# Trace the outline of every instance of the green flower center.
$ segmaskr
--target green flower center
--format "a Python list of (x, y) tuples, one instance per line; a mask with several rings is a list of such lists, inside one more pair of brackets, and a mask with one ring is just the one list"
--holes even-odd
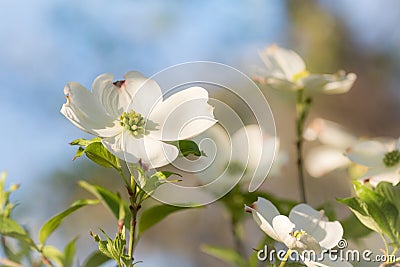
[(400, 162), (400, 151), (398, 150), (393, 150), (393, 151), (386, 153), (383, 159), (383, 163), (388, 167), (391, 167), (395, 165)]
[(135, 112), (135, 111), (131, 110), (129, 113), (125, 112), (120, 116), (120, 124), (124, 129), (128, 131), (134, 136), (138, 137), (145, 134), (146, 133), (145, 128), (144, 126), (146, 122), (144, 118), (143, 118), (141, 114)]

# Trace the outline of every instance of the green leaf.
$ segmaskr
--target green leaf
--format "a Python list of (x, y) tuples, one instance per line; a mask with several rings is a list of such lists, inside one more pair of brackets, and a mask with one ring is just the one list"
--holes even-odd
[(12, 211), (16, 205), (15, 204), (10, 202), (10, 197), (11, 193), (18, 189), (19, 185), (18, 184), (14, 184), (9, 187), (8, 192), (5, 188), (6, 173), (2, 172), (0, 176), (0, 216), (9, 217), (10, 217)]
[(91, 140), (83, 139), (78, 139), (71, 142), (70, 141), (70, 145), (75, 145), (79, 146), (79, 147), (73, 159), (74, 160), (79, 157), (81, 157), (84, 153), (90, 159), (96, 163), (104, 167), (109, 168), (114, 168), (120, 170), (121, 168), (119, 160), (104, 147), (101, 141), (101, 138), (97, 137)]
[(124, 221), (125, 225), (129, 225), (130, 215), (129, 204), (125, 201), (119, 197), (119, 195), (109, 190), (97, 185), (92, 185), (84, 181), (79, 181), (78, 184), (83, 188), (92, 194), (101, 201), (103, 205), (109, 209), (118, 221), (120, 218), (120, 205), (124, 206), (125, 213), (125, 217)]
[(101, 138), (97, 137), (90, 140), (84, 139), (83, 138), (77, 139), (69, 143), (71, 145), (76, 145), (80, 146), (85, 147), (90, 144), (94, 142), (101, 142)]
[(369, 186), (356, 181), (354, 184), (357, 197), (338, 200), (347, 205), (364, 225), (373, 230), (388, 237), (392, 242), (392, 246), (400, 248), (400, 211), (398, 208), (398, 189), (388, 183), (379, 184), (375, 190)]
[(129, 267), (133, 266), (132, 263), (133, 265), (133, 260), (127, 255), (123, 255), (122, 254), (121, 259), (125, 266)]
[(399, 230), (395, 228), (397, 220), (399, 216), (399, 212), (393, 204), (385, 197), (381, 195), (375, 190), (375, 191), (366, 186), (360, 184), (356, 184), (356, 191), (358, 196), (366, 205), (368, 213), (373, 219), (379, 227), (382, 232), (386, 235), (394, 242), (399, 243), (398, 236)]
[(76, 250), (76, 242), (77, 238), (75, 238), (69, 242), (64, 249), (64, 253), (63, 264), (64, 267), (71, 267), (73, 266)]
[(79, 147), (77, 151), (72, 160), (74, 160), (84, 155), (85, 149), (86, 148), (80, 147)]
[(41, 229), (39, 235), (39, 240), (42, 245), (44, 245), (44, 244), (47, 239), (58, 227), (65, 218), (66, 217), (78, 209), (87, 205), (90, 205), (99, 203), (99, 201), (97, 200), (93, 200), (84, 199), (76, 201), (69, 208), (53, 217), (44, 224)]
[(376, 192), (377, 193), (381, 195), (388, 200), (400, 211), (400, 183), (395, 186), (392, 185), (394, 184), (387, 182), (380, 182), (377, 186), (375, 190)]
[(144, 232), (174, 212), (176, 212), (192, 208), (200, 208), (198, 207), (179, 207), (170, 205), (162, 204), (161, 205), (157, 205), (149, 208), (142, 212), (138, 222), (138, 236), (140, 236)]
[(260, 261), (258, 258), (258, 251), (262, 249), (265, 249), (265, 246), (267, 246), (267, 244), (272, 244), (276, 241), (267, 235), (263, 236), (265, 237), (262, 237), (258, 244), (256, 248), (252, 249), (254, 250), (252, 254), (250, 256), (248, 260), (248, 267), (256, 267), (259, 265)]
[(161, 185), (166, 182), (167, 182), (167, 178), (171, 176), (172, 175), (177, 175), (181, 177), (181, 175), (173, 172), (167, 171), (159, 171), (154, 174), (147, 179), (141, 191), (145, 194), (144, 198), (145, 198), (153, 194), (156, 189)]
[(55, 247), (53, 246), (44, 246), (42, 250), (44, 255), (53, 262), (57, 263), (58, 266), (67, 267), (71, 267), (73, 266), (76, 249), (75, 243), (76, 243), (77, 238), (75, 238), (69, 242), (64, 249), (64, 252), (62, 252)]
[(82, 267), (97, 267), (105, 263), (111, 259), (105, 255), (101, 252), (99, 251), (95, 251), (86, 259)]
[(248, 261), (242, 257), (239, 253), (234, 250), (228, 248), (224, 248), (206, 245), (201, 246), (201, 250), (205, 253), (217, 258), (225, 262), (232, 264), (239, 267), (245, 267), (247, 266), (246, 262)]
[(381, 233), (381, 231), (376, 223), (373, 219), (374, 218), (370, 217), (366, 208), (366, 204), (361, 202), (358, 198), (352, 197), (353, 198), (337, 199), (337, 201), (348, 206), (355, 215), (360, 221), (363, 224), (367, 227), (376, 232)]
[(85, 151), (84, 151), (87, 157), (96, 163), (104, 167), (109, 168), (114, 168), (120, 171), (121, 167), (118, 159), (105, 148), (101, 142), (94, 142), (85, 147)]
[(344, 237), (347, 239), (358, 240), (365, 237), (372, 232), (370, 228), (368, 228), (362, 224), (355, 214), (352, 214), (345, 219), (341, 221), (341, 223), (343, 227), (344, 233)]
[(64, 256), (62, 252), (55, 247), (53, 246), (44, 246), (42, 249), (42, 253), (51, 261), (57, 263), (58, 266), (66, 267), (63, 264)]
[(0, 235), (2, 235), (14, 238), (29, 245), (30, 246), (36, 249), (38, 249), (34, 242), (33, 241), (28, 235), (26, 231), (15, 221), (9, 218), (4, 217), (0, 215)]
[(194, 141), (190, 140), (180, 140), (178, 141), (170, 142), (174, 145), (179, 149), (179, 156), (181, 156), (185, 157), (189, 155), (194, 155), (200, 157), (206, 155), (201, 151), (200, 150), (198, 146)]
[[(385, 199), (389, 201), (392, 205), (396, 207), (397, 211), (397, 214), (400, 214), (400, 183), (395, 186), (391, 183), (387, 182), (380, 182), (377, 187), (375, 191), (379, 194)], [(394, 216), (391, 225), (395, 232), (395, 234), (399, 239), (400, 237), (400, 216)], [(400, 241), (397, 242), (400, 244)]]
[(16, 222), (13, 220), (12, 219), (1, 216), (0, 217), (0, 234), (8, 236), (17, 235), (26, 235), (26, 231)]
[(113, 240), (109, 237), (105, 231), (101, 229), (99, 230), (106, 236), (106, 240), (102, 240), (99, 235), (97, 235), (91, 232), (91, 234), (96, 242), (98, 243), (99, 250), (106, 256), (113, 259), (118, 263), (122, 260), (120, 259), (126, 255), (124, 254), (126, 242), (125, 235), (125, 227), (123, 227), (121, 231), (116, 234), (116, 238)]
[(181, 177), (183, 176), (178, 173), (173, 172), (169, 171), (159, 171), (154, 174), (151, 176), (156, 176), (160, 178), (161, 179), (166, 179), (173, 175), (177, 175), (177, 176)]

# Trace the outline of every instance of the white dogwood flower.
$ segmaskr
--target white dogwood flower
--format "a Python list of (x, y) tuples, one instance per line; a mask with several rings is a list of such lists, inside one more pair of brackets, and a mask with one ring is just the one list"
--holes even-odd
[(395, 142), (382, 142), (371, 140), (363, 141), (359, 142), (348, 149), (346, 152), (347, 157), (352, 161), (358, 164), (368, 167), (368, 171), (363, 176), (361, 180), (370, 182), (375, 187), (379, 182), (384, 181), (390, 182), (394, 185), (398, 184), (400, 180), (400, 138)]
[(347, 74), (343, 71), (339, 71), (335, 74), (315, 74), (309, 73), (303, 60), (298, 54), (291, 50), (282, 48), (276, 45), (273, 45), (268, 47), (260, 53), (261, 58), (266, 65), (265, 76), (257, 79), (269, 85), (274, 88), (289, 90), (298, 90), (303, 89), (309, 93), (320, 92), (327, 94), (337, 94), (344, 93), (350, 90), (356, 79), (356, 74), (352, 73)]
[[(237, 183), (244, 184), (248, 184), (251, 180), (260, 181), (264, 180), (268, 175), (277, 177), (288, 160), (288, 154), (284, 151), (279, 151), (279, 139), (262, 132), (259, 126), (254, 124), (244, 126), (239, 129), (229, 136), (222, 126), (217, 124), (194, 139), (200, 143), (201, 148), (208, 157), (200, 158), (197, 163), (199, 167), (206, 166), (209, 161), (213, 163), (196, 174), (199, 179), (204, 184), (213, 182), (213, 188), (214, 192), (225, 192)], [(201, 139), (212, 141), (202, 145)]]
[(307, 153), (305, 157), (305, 167), (309, 174), (314, 177), (319, 178), (334, 170), (347, 167), (352, 163), (344, 154), (345, 150), (349, 147), (355, 144), (358, 140), (355, 136), (348, 132), (339, 124), (319, 118), (315, 118), (305, 130), (303, 136), (308, 141), (318, 140), (322, 145), (311, 148)]
[(102, 138), (102, 142), (107, 149), (116, 156), (128, 162), (136, 163), (140, 160), (150, 167), (156, 168), (172, 162), (178, 155), (179, 151), (175, 146), (165, 142), (192, 138), (212, 126), (216, 121), (213, 115), (213, 108), (208, 103), (208, 92), (200, 87), (193, 87), (183, 90), (164, 99), (161, 89), (156, 82), (147, 78), (134, 70), (124, 75), (124, 80), (113, 82), (114, 76), (110, 74), (103, 74), (97, 77), (92, 85), (92, 91), (88, 90), (78, 83), (74, 82), (68, 83), (63, 90), (68, 101), (61, 107), (61, 113), (75, 125), (84, 131)]
[[(343, 234), (343, 229), (339, 221), (329, 222), (323, 211), (318, 211), (306, 204), (298, 204), (291, 210), (288, 217), (280, 214), (276, 207), (269, 201), (263, 198), (257, 198), (259, 199), (250, 206), (245, 206), (246, 211), (252, 213), (254, 219), (261, 229), (269, 236), (275, 240), (285, 244), (290, 250), (297, 251), (301, 256), (303, 251), (313, 251), (318, 254), (325, 250), (335, 247), (342, 238)], [(339, 261), (335, 264), (326, 265), (323, 263), (316, 263), (313, 259), (303, 258), (304, 263), (308, 266), (352, 266), (348, 263)]]

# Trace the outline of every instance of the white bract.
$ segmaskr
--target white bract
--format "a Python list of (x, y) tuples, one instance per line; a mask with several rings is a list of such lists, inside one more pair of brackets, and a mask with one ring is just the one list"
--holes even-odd
[(348, 167), (351, 163), (351, 162), (344, 154), (347, 148), (355, 144), (359, 140), (338, 124), (330, 121), (319, 118), (313, 120), (305, 130), (303, 136), (308, 141), (318, 140), (322, 145), (314, 147), (308, 151), (305, 157), (305, 168), (311, 176), (319, 178), (336, 169)]
[(358, 164), (368, 167), (368, 170), (361, 179), (366, 182), (370, 182), (375, 187), (379, 182), (384, 181), (390, 182), (394, 185), (398, 184), (400, 180), (400, 138), (395, 142), (390, 143), (370, 140), (359, 142), (348, 149), (346, 153), (347, 157), (352, 161)]
[[(263, 198), (257, 198), (259, 199), (250, 206), (245, 206), (246, 211), (252, 213), (254, 219), (261, 229), (269, 236), (275, 240), (284, 244), (291, 250), (296, 251), (300, 254), (304, 251), (314, 251), (316, 255), (320, 254), (323, 250), (327, 250), (335, 247), (342, 238), (343, 234), (343, 229), (339, 221), (329, 222), (323, 211), (318, 211), (306, 204), (298, 204), (291, 210), (288, 217), (280, 214), (276, 207), (269, 201)], [(349, 263), (340, 261), (333, 264), (325, 265), (327, 262), (316, 262), (308, 258), (303, 258), (304, 263), (308, 266), (352, 266)]]
[(159, 167), (170, 163), (178, 156), (179, 152), (176, 146), (163, 142), (188, 139), (194, 137), (212, 126), (216, 121), (213, 115), (213, 108), (208, 103), (208, 92), (200, 87), (192, 87), (176, 93), (164, 99), (161, 89), (156, 82), (132, 70), (124, 75), (124, 80), (113, 82), (114, 76), (110, 74), (103, 74), (97, 77), (93, 83), (91, 92), (78, 83), (74, 82), (68, 83), (63, 90), (68, 101), (61, 107), (61, 113), (75, 125), (86, 132), (103, 138), (102, 142), (107, 149), (116, 156), (128, 162), (135, 163), (139, 161), (153, 168)]
[(214, 182), (213, 188), (214, 192), (222, 192), (230, 188), (239, 182), (243, 184), (249, 183), (253, 179), (260, 181), (266, 178), (268, 174), (272, 176), (277, 176), (288, 159), (287, 153), (283, 151), (279, 152), (279, 139), (262, 132), (259, 126), (254, 124), (244, 126), (230, 136), (218, 123), (207, 131), (195, 138), (212, 140), (205, 146), (201, 146), (201, 149), (209, 156), (199, 160), (198, 165), (205, 166), (209, 160), (213, 163), (201, 172), (195, 174), (204, 184)]
[(275, 45), (270, 46), (260, 53), (262, 59), (266, 66), (265, 73), (265, 78), (257, 78), (262, 82), (264, 82), (274, 88), (288, 90), (298, 90), (303, 89), (309, 93), (318, 92), (329, 94), (337, 94), (344, 93), (350, 90), (357, 77), (353, 72), (347, 74), (343, 71), (339, 71), (335, 74), (313, 74), (308, 72), (305, 64), (302, 58), (296, 53), (294, 51), (282, 48)]

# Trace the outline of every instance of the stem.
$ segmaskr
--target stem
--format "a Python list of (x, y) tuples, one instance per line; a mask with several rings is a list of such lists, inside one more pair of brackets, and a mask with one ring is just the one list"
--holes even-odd
[[(391, 254), (389, 256), (388, 254), (387, 261), (384, 263), (389, 264), (394, 264), (398, 262), (399, 260), (400, 259), (396, 259), (396, 254), (398, 250), (398, 248), (393, 248), (393, 250)], [(392, 261), (392, 258), (394, 258), (394, 261)], [(391, 256), (393, 257), (390, 257)]]
[(41, 255), (43, 264), (44, 264), (51, 267), (55, 267), (55, 265), (42, 253)]
[(127, 178), (124, 174), (122, 170), (123, 169), (118, 169), (118, 173), (120, 174), (124, 181), (128, 192), (130, 205), (129, 207), (131, 215), (130, 223), (129, 228), (129, 235), (128, 254), (131, 259), (133, 259), (133, 255), (135, 243), (136, 229), (137, 214), (139, 209), (140, 209), (140, 203), (137, 202), (137, 186), (135, 180), (133, 176), (131, 176), (130, 183)]
[(282, 260), (279, 266), (280, 267), (284, 267), (286, 263), (287, 262), (289, 257), (292, 252), (292, 251), (290, 248), (285, 255), (284, 259)]
[(302, 146), (303, 148), (303, 132), (305, 121), (306, 120), (311, 102), (311, 98), (304, 99), (303, 93), (304, 89), (297, 90), (296, 114), (296, 133), (297, 141), (296, 139), (297, 161), (297, 166), (299, 183), (300, 193), (301, 202), (305, 203), (307, 202), (305, 188), (305, 183), (303, 167)]
[(136, 213), (134, 209), (135, 208), (131, 206), (131, 215), (130, 226), (129, 239), (129, 243), (128, 254), (131, 259), (133, 258), (133, 254), (135, 242), (136, 221)]
[(234, 241), (235, 250), (242, 256), (244, 257), (245, 256), (243, 244), (240, 236), (239, 229), (239, 225), (237, 221), (233, 216), (231, 213), (231, 226), (232, 234)]
[(120, 168), (117, 170), (120, 175), (123, 179), (125, 183), (125, 184), (127, 187), (128, 189), (130, 186), (130, 184), (128, 180), (124, 174), (121, 168)]
[(6, 240), (4, 236), (1, 236), (1, 244), (3, 248), (4, 255), (8, 258), (10, 258), (9, 251), (7, 247)]
[(136, 197), (137, 193), (136, 187), (136, 183), (133, 176), (131, 176), (131, 185), (130, 183), (131, 188), (128, 193), (129, 193), (131, 217), (130, 222), (129, 237), (128, 254), (131, 259), (133, 259), (133, 255), (135, 243), (136, 231), (136, 227), (137, 215), (138, 211), (140, 208), (140, 203), (135, 202), (137, 201)]
[[(383, 234), (379, 233), (379, 234), (383, 241), (385, 246), (385, 254), (388, 258), (389, 254), (389, 246)], [(382, 263), (382, 266), (387, 266), (385, 265), (389, 262), (385, 261), (387, 262)]]

